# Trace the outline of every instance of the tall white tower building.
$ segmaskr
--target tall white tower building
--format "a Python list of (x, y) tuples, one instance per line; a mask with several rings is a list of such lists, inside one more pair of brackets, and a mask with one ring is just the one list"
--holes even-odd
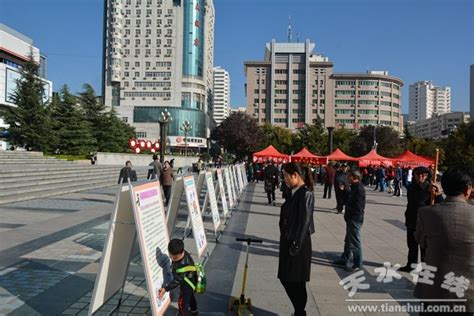
[(451, 112), (451, 87), (440, 87), (436, 86), (430, 81), (419, 81), (409, 86), (409, 121), (417, 121), (427, 119), (433, 117), (433, 115), (449, 113)]
[(105, 0), (104, 19), (103, 94), (105, 105), (114, 108), (120, 118), (135, 127), (138, 137), (153, 140), (159, 139), (159, 119), (162, 111), (167, 108), (173, 119), (168, 128), (167, 144), (173, 148), (184, 146), (184, 132), (179, 129), (185, 119), (192, 124), (192, 129), (187, 135), (189, 147), (206, 147), (210, 131), (210, 117), (212, 113), (213, 91), (213, 63), (215, 11), (212, 0)]
[(230, 115), (231, 109), (230, 102), (231, 98), (230, 91), (230, 76), (228, 72), (224, 69), (220, 67), (214, 67), (214, 102), (213, 117), (218, 125), (226, 118)]

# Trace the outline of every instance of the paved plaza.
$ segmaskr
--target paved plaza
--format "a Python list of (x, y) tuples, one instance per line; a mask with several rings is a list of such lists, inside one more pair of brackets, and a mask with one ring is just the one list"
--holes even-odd
[[(106, 235), (116, 187), (103, 189), (4, 205), (0, 206), (0, 315), (86, 315)], [(315, 193), (316, 199), (315, 219), (316, 233), (312, 236), (313, 250), (311, 282), (308, 283), (308, 315), (381, 315), (385, 313), (349, 312), (349, 308), (383, 305), (379, 302), (366, 302), (362, 300), (384, 300), (385, 304), (395, 305), (404, 304), (395, 301), (413, 299), (413, 279), (408, 273), (400, 273), (402, 277), (387, 283), (377, 282), (378, 273), (374, 269), (382, 267), (385, 262), (404, 265), (406, 261), (406, 250), (404, 219), (406, 197), (396, 197), (367, 189), (367, 203), (365, 220), (362, 232), (364, 259), (364, 269), (361, 273), (370, 287), (364, 290), (358, 290), (353, 297), (338, 282), (352, 274), (330, 264), (342, 252), (345, 224), (342, 215), (335, 213), (335, 198), (322, 200), (322, 187), (317, 184)], [(234, 238), (245, 236), (263, 239), (263, 244), (252, 245), (250, 249), (249, 272), (246, 294), (252, 299), (255, 315), (290, 315), (292, 311), (291, 304), (277, 278), (279, 228), (279, 206), (282, 202), (281, 195), (277, 191), (277, 206), (268, 206), (262, 184), (250, 184), (216, 244), (212, 229), (212, 220), (209, 214), (204, 215), (210, 246), (210, 257), (206, 264), (208, 279), (207, 293), (198, 296), (198, 304), (202, 315), (226, 315), (230, 296), (239, 296), (245, 257), (246, 246), (236, 242)], [(151, 314), (148, 301), (144, 277), (139, 254), (135, 252), (122, 296), (123, 302), (118, 311), (118, 315), (136, 315)], [(173, 233), (174, 238), (182, 236), (186, 218), (184, 204), (178, 218), (178, 226)], [(115, 307), (121, 294), (117, 293), (96, 315), (106, 315)], [(176, 308), (174, 303), (167, 314), (176, 315)], [(192, 240), (186, 239), (186, 244), (193, 253)], [(402, 313), (390, 315), (408, 315)]]

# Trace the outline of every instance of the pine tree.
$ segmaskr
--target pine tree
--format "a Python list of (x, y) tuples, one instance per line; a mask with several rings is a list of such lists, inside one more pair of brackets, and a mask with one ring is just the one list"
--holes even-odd
[(50, 144), (51, 126), (47, 111), (47, 101), (44, 100), (44, 90), (43, 83), (39, 77), (39, 65), (34, 61), (32, 52), (30, 52), (29, 59), (21, 70), (21, 78), (17, 82), (17, 87), (14, 93), (10, 96), (12, 101), (17, 106), (13, 107), (6, 107), (3, 114), (5, 122), (9, 125), (8, 131), (10, 135), (12, 143), (17, 146), (23, 147), (28, 150), (41, 151), (47, 152), (51, 150)]
[(78, 99), (72, 94), (70, 92), (66, 84), (64, 85), (60, 92), (60, 102), (53, 102), (51, 110), (51, 116), (53, 124), (53, 128), (58, 139), (57, 148), (61, 154), (87, 154), (95, 150), (96, 145), (96, 141), (92, 134), (91, 124), (85, 119), (85, 116), (82, 110), (78, 105)]

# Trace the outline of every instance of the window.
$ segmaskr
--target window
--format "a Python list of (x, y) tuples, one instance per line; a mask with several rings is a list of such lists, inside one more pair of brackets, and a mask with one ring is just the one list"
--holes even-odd
[(130, 35), (130, 29), (126, 29), (125, 31), (125, 35)]
[(345, 100), (337, 99), (336, 101), (335, 99), (335, 104), (355, 104), (355, 100), (353, 99)]
[(305, 69), (294, 69), (293, 72), (293, 74), (305, 74)]
[(152, 10), (151, 9), (147, 9), (146, 12), (147, 15), (151, 15), (152, 14)]
[(129, 62), (124, 62), (125, 69), (126, 68), (130, 67), (129, 66)]
[(170, 45), (172, 44), (172, 40), (171, 39), (167, 39), (167, 44)]
[(392, 85), (390, 84), (392, 83), (382, 82), (381, 81), (381, 86), (391, 88)]
[(280, 85), (285, 85), (287, 84), (287, 80), (275, 80), (275, 84)]
[(287, 123), (287, 119), (285, 118), (276, 118), (274, 119), (275, 123)]
[(145, 132), (136, 132), (137, 139), (138, 138), (145, 138), (147, 137), (147, 133)]
[(124, 96), (127, 97), (171, 97), (171, 93), (169, 92), (124, 92)]
[(128, 26), (130, 25), (131, 21), (130, 19), (126, 19), (125, 21), (125, 25)]
[(389, 111), (382, 110), (381, 109), (380, 114), (383, 115), (391, 116), (391, 112)]
[(288, 73), (287, 70), (288, 69), (276, 69), (275, 72), (275, 74), (286, 74)]
[(355, 84), (355, 80), (337, 80), (336, 83), (337, 86), (342, 85), (354, 86)]
[(172, 35), (173, 31), (172, 29), (167, 29), (167, 35)]
[(128, 117), (122, 117), (122, 121), (126, 123), (128, 122)]
[(293, 84), (296, 85), (305, 85), (305, 80), (293, 80)]
[(380, 94), (383, 96), (391, 97), (393, 95), (391, 93), (383, 91), (382, 90)]
[(360, 120), (359, 119), (358, 123), (364, 125), (376, 125), (378, 123), (377, 120), (362, 120), (364, 119)]
[(139, 49), (135, 49), (135, 55), (139, 55), (140, 54), (140, 50)]
[(169, 82), (165, 82), (147, 81), (135, 81), (134, 84), (135, 87), (171, 87), (171, 83)]
[(135, 77), (139, 77), (140, 76), (140, 72), (135, 72), (134, 75)]
[(353, 119), (336, 119), (335, 122), (336, 120), (336, 124), (352, 124), (356, 121)]
[(145, 62), (145, 66), (148, 67), (152, 66), (151, 65), (151, 63), (149, 62)]
[(146, 35), (149, 36), (151, 35), (151, 29), (146, 29)]
[(380, 105), (387, 106), (391, 106), (391, 102), (387, 101), (382, 101), (381, 100)]
[(366, 90), (360, 90), (359, 93), (359, 95), (373, 95), (377, 96), (379, 95), (378, 91)]
[(171, 72), (145, 72), (145, 77), (171, 77)]
[(141, 35), (141, 30), (140, 29), (136, 29), (135, 31), (135, 35), (137, 36)]
[(378, 84), (378, 82), (376, 81), (360, 80), (362, 81), (359, 81), (358, 85), (363, 86), (377, 86)]
[(360, 110), (359, 109), (358, 114), (373, 115), (377, 115), (378, 113), (378, 111), (376, 110)]
[(355, 114), (355, 110), (353, 109), (336, 109), (335, 112), (337, 114), (353, 114), (351, 115)]
[(353, 90), (336, 90), (336, 96), (343, 95), (355, 95), (355, 91)]
[(125, 43), (124, 41), (125, 45), (130, 45), (130, 39), (125, 39)]

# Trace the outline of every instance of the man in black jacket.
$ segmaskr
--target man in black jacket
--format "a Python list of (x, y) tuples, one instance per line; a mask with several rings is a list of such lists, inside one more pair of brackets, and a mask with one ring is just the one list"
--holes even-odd
[[(360, 181), (362, 176), (358, 170), (351, 170), (348, 174), (349, 182), (351, 183), (350, 188), (345, 188), (341, 185), (341, 190), (345, 190), (347, 194), (346, 207), (344, 217), (346, 224), (346, 234), (344, 242), (344, 251), (339, 260), (334, 261), (334, 264), (345, 266), (346, 271), (350, 272), (361, 269), (363, 264), (362, 248), (360, 232), (364, 218), (364, 212), (366, 201), (366, 195), (364, 186)], [(351, 268), (348, 265), (352, 253), (353, 255), (353, 265)]]
[[(407, 272), (412, 271), (412, 264), (418, 263), (418, 258), (419, 246), (415, 238), (416, 224), (417, 226), (418, 209), (431, 204), (431, 197), (432, 189), (436, 196), (435, 202), (438, 203), (443, 200), (439, 187), (435, 184), (430, 184), (428, 181), (429, 170), (425, 167), (418, 167), (413, 170), (413, 180), (407, 189), (407, 201), (408, 199), (407, 208), (405, 214), (405, 222), (407, 233), (408, 259), (406, 265), (398, 270), (400, 271)], [(425, 249), (420, 248), (421, 257), (421, 261), (424, 262), (425, 253)]]
[(127, 161), (125, 167), (122, 168), (120, 172), (118, 180), (118, 184), (120, 184), (122, 179), (124, 184), (128, 182), (128, 180), (127, 180), (129, 177), (131, 182), (137, 181), (137, 176), (136, 171), (132, 169), (132, 165), (131, 161)]
[(275, 205), (275, 193), (276, 187), (278, 184), (278, 176), (279, 172), (271, 160), (269, 160), (267, 165), (264, 170), (264, 188), (266, 193), (267, 193), (268, 202), (269, 206), (270, 204)]
[(340, 168), (336, 171), (335, 175), (335, 179), (334, 190), (335, 188), (337, 207), (336, 205), (337, 212), (338, 214), (342, 213), (345, 203), (349, 186), (349, 184), (346, 172), (347, 168), (347, 167), (346, 163), (340, 166)]

